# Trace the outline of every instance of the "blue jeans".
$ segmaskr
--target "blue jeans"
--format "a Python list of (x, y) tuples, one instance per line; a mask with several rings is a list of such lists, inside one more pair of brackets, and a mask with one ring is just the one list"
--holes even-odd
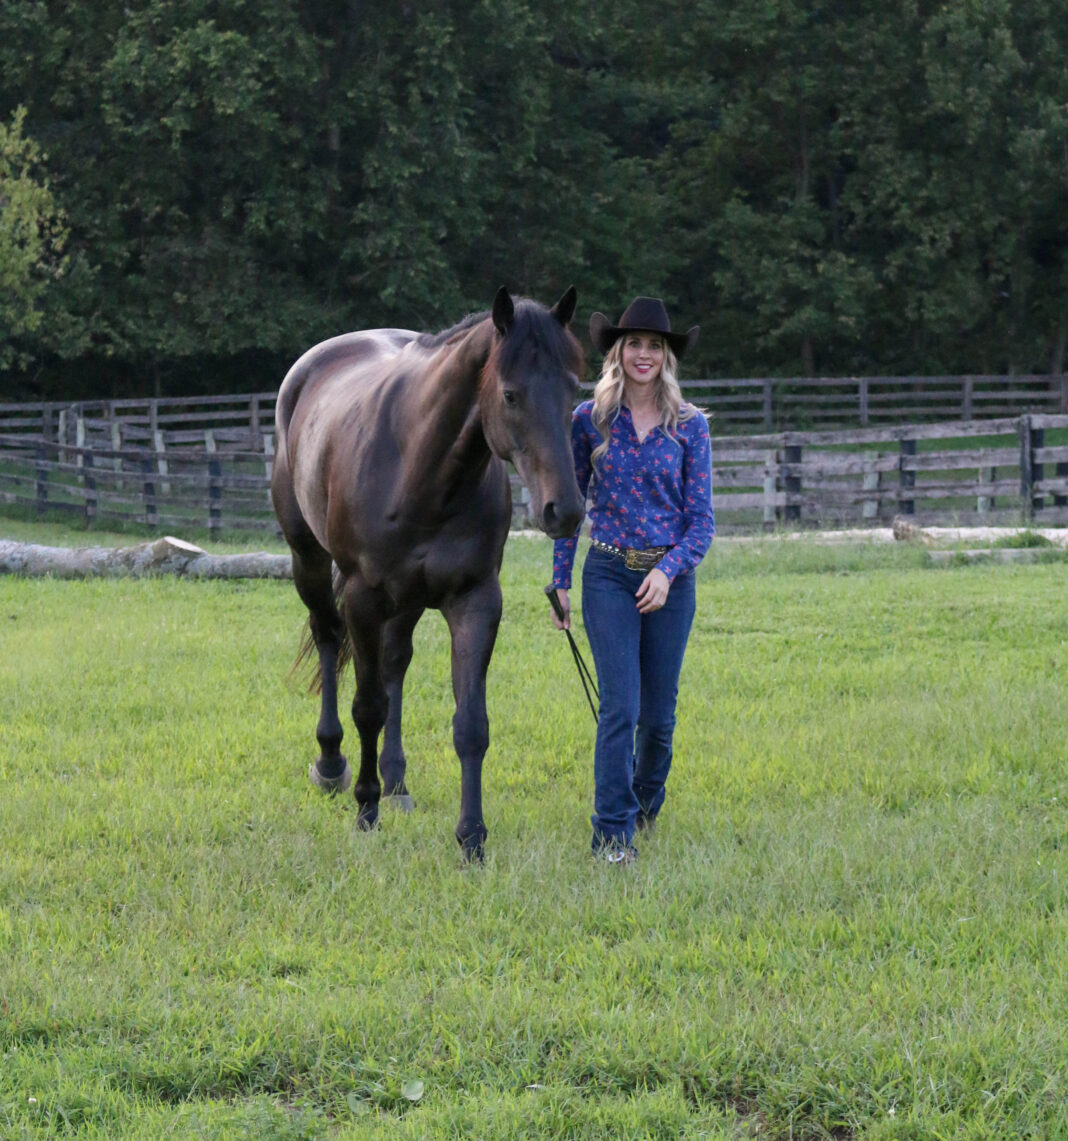
[(647, 573), (628, 570), (620, 558), (590, 548), (585, 561), (582, 579), (583, 621), (595, 663), (600, 701), (594, 760), (595, 800), (592, 822), (594, 849), (607, 844), (631, 844), (639, 811), (654, 818), (665, 800), (665, 784), (671, 765), (678, 683), (685, 651), (696, 608), (695, 575), (691, 572), (675, 577), (663, 608), (647, 615), (639, 614), (635, 594)]

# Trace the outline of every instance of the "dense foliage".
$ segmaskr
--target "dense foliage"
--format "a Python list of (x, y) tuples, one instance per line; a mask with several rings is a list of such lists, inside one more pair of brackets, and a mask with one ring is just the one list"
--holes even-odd
[[(8, 397), (273, 388), (288, 362), (308, 344), (342, 329), (383, 324), (435, 329), (487, 304), (500, 283), (549, 301), (572, 281), (579, 287), (581, 318), (597, 307), (615, 316), (634, 292), (662, 294), (683, 323), (704, 326), (690, 375), (1062, 371), (1068, 317), (1068, 69), (1068, 0), (967, 0), (887, 2), (646, 0), (363, 0), (93, 0), (6, 0), (0, 8), (0, 124), (21, 149), (17, 177), (41, 190), (34, 260), (11, 267), (1, 240), (0, 369)], [(0, 236), (9, 222), (12, 166), (0, 165)]]

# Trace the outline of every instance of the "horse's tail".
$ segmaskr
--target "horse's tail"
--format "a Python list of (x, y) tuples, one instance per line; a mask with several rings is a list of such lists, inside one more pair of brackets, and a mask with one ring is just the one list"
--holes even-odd
[[(322, 688), (322, 669), (310, 619), (305, 624), (297, 656), (288, 675), (292, 679), (302, 672), (309, 661), (314, 661), (315, 665), (311, 675), (308, 688), (310, 693), (320, 693)], [(344, 579), (335, 566), (333, 574), (333, 582), (338, 644), (336, 660), (336, 669), (339, 676), (352, 658), (352, 647), (347, 625), (340, 616), (340, 608), (344, 587)]]

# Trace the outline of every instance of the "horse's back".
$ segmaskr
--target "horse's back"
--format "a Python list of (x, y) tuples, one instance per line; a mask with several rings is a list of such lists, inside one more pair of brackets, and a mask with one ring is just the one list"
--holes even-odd
[(340, 381), (349, 386), (358, 386), (381, 375), (390, 360), (417, 338), (417, 332), (399, 329), (378, 329), (353, 332), (333, 337), (308, 349), (290, 368), (280, 388), (276, 403), (276, 425), (281, 443), (289, 433), (299, 402), (311, 400), (315, 392), (332, 380), (336, 383)]

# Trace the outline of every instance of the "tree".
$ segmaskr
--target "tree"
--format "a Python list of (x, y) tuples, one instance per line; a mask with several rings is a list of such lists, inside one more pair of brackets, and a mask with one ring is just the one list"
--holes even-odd
[(688, 237), (689, 258), (679, 275), (679, 289), (693, 294), (695, 308), (705, 313), (701, 354), (710, 371), (738, 375), (811, 375), (847, 361), (865, 341), (867, 319), (876, 286), (870, 269), (853, 247), (844, 195), (852, 159), (838, 126), (844, 103), (844, 76), (851, 53), (856, 15), (830, 0), (781, 0), (727, 7), (719, 0), (698, 0), (688, 36), (677, 40), (672, 71), (702, 99), (671, 123), (671, 139), (660, 160), (671, 196), (678, 204), (678, 226)]
[(394, 324), (439, 329), (486, 303), (500, 283), (548, 301), (574, 281), (582, 310), (618, 311), (636, 293), (658, 293), (682, 322), (703, 325), (687, 375), (1060, 371), (1068, 344), (1068, 230), (1064, 155), (1068, 146), (1068, 0), (855, 0), (764, 0), (744, 6), (717, 0), (454, 0), (261, 0), (108, 0), (66, 6), (54, 0), (9, 0), (0, 6), (0, 119), (25, 106), (18, 130), (49, 154), (47, 181), (39, 155), (22, 167), (54, 206), (50, 251), (4, 300), (8, 376), (14, 349), (33, 359), (35, 396), (271, 387), (302, 348), (342, 329)]
[(22, 364), (29, 358), (28, 350), (19, 348), (19, 339), (37, 330), (43, 318), (41, 301), (50, 284), (63, 273), (65, 266), (62, 250), (66, 231), (47, 181), (41, 173), (44, 159), (37, 145), (23, 134), (26, 109), (19, 107), (8, 124), (0, 123), (0, 369)]

